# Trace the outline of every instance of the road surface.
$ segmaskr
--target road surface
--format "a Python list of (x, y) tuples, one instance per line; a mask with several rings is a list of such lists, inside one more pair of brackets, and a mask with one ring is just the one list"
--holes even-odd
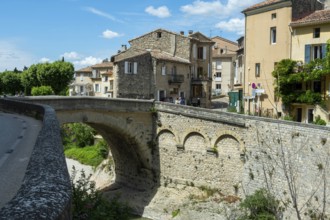
[(42, 126), (42, 122), (26, 116), (10, 114), (0, 112), (0, 208), (14, 197), (21, 185), (31, 153), (35, 144), (37, 137)]

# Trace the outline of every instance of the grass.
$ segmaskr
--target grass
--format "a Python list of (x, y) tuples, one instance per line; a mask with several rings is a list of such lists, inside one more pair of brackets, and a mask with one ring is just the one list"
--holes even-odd
[(83, 148), (75, 147), (71, 147), (65, 150), (64, 152), (66, 157), (69, 158), (76, 160), (83, 164), (88, 165), (95, 167), (97, 167), (104, 159), (105, 158), (101, 155), (100, 150), (98, 147), (92, 146), (87, 146)]

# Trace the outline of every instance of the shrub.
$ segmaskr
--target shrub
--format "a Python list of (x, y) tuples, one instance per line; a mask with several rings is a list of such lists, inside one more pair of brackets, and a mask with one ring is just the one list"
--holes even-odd
[(54, 93), (53, 89), (49, 86), (42, 86), (38, 87), (33, 87), (31, 92), (32, 96), (41, 96), (50, 95), (54, 94)]
[(242, 220), (253, 219), (276, 220), (281, 213), (280, 214), (279, 202), (275, 199), (273, 195), (272, 195), (264, 189), (259, 189), (254, 192), (254, 194), (247, 196), (240, 204), (240, 206), (241, 210), (245, 213), (238, 219)]
[(318, 116), (320, 115), (316, 116), (315, 121), (313, 123), (317, 125), (326, 125), (326, 121), (320, 118), (322, 117)]
[(109, 220), (124, 220), (129, 219), (131, 209), (127, 205), (120, 202), (117, 197), (109, 201), (102, 197), (101, 193), (95, 189), (95, 182), (89, 181), (89, 177), (86, 176), (82, 169), (80, 178), (76, 182), (75, 180), (77, 173), (75, 167), (73, 167), (71, 176), (72, 196), (72, 218), (75, 220), (87, 219), (94, 220), (100, 219)]

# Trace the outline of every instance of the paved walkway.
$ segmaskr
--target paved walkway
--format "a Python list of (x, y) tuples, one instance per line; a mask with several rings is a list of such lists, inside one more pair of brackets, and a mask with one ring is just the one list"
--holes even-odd
[(42, 122), (26, 116), (13, 114), (8, 114), (0, 112), (0, 186), (0, 208), (13, 198), (21, 186), (31, 154), (40, 130), (42, 126)]

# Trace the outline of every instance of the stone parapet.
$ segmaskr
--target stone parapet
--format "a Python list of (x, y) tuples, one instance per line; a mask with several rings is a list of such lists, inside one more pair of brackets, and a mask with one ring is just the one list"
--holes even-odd
[(64, 219), (71, 219), (71, 189), (70, 178), (68, 173), (64, 155), (59, 124), (54, 109), (48, 106), (29, 103), (24, 103), (6, 99), (0, 99), (0, 111), (23, 114), (40, 118), (43, 120), (43, 125), (35, 144), (22, 185), (15, 197), (0, 210), (0, 219)]

